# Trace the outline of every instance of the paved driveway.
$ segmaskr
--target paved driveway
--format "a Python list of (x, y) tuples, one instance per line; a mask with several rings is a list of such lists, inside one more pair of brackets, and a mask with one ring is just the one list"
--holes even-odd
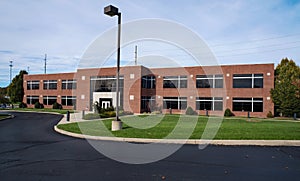
[(0, 121), (0, 181), (11, 180), (298, 180), (300, 177), (300, 147), (264, 147), (242, 146), (210, 146), (203, 150), (199, 150), (197, 145), (188, 145), (184, 146), (174, 154), (167, 158), (155, 163), (140, 165), (132, 165), (117, 162), (106, 157), (99, 153), (90, 146), (87, 141), (73, 138), (61, 135), (53, 131), (53, 126), (61, 119), (61, 115), (55, 115), (39, 113), (14, 113), (16, 118)]

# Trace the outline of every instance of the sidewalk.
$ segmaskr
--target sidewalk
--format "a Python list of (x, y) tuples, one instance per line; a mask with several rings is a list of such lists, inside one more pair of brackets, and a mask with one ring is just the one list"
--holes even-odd
[[(91, 120), (86, 120), (82, 119), (82, 114), (84, 113), (80, 112), (74, 112), (76, 113), (71, 113), (70, 116), (70, 121), (67, 121), (67, 118), (66, 113), (64, 116), (58, 124), (58, 125), (61, 124), (65, 124), (77, 122), (89, 121)], [(85, 114), (94, 113), (90, 111), (89, 111), (85, 111)]]
[[(187, 140), (179, 139), (153, 139), (133, 138), (111, 137), (95, 136), (85, 135), (81, 134), (73, 133), (59, 129), (57, 126), (54, 126), (54, 130), (58, 133), (77, 138), (86, 139), (96, 140), (109, 141), (125, 142), (140, 143), (151, 143), (174, 144), (180, 144), (201, 145), (205, 145), (209, 144), (213, 145), (240, 146), (300, 146), (300, 140), (214, 140), (192, 139)], [(68, 122), (65, 114), (63, 118), (58, 124), (67, 124), (71, 123), (87, 121), (92, 121), (90, 120), (86, 120), (82, 119), (82, 112), (78, 112), (80, 113), (76, 113), (70, 114), (70, 122), (69, 120)], [(92, 113), (94, 112), (85, 112), (85, 114)]]

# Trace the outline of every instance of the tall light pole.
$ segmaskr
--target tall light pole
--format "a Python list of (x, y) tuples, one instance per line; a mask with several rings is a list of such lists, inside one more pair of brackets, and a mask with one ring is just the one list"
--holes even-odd
[(44, 74), (46, 74), (47, 70), (47, 54), (45, 54), (44, 63)]
[(10, 85), (12, 81), (12, 71), (13, 63), (12, 65), (13, 61), (10, 61), (10, 66), (9, 64), (10, 70)]
[(121, 12), (118, 11), (118, 8), (111, 5), (110, 5), (104, 8), (104, 14), (112, 17), (117, 15), (118, 17), (118, 29), (117, 48), (117, 72), (116, 91), (116, 118), (113, 122), (112, 120), (112, 131), (122, 130), (122, 123), (120, 119), (119, 118), (119, 82), (120, 64), (120, 49), (121, 31)]

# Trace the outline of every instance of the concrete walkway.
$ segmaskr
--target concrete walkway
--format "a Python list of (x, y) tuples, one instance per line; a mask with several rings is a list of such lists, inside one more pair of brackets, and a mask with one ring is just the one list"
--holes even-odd
[[(55, 126), (54, 129), (56, 132), (73, 137), (84, 139), (100, 140), (107, 141), (118, 141), (140, 143), (151, 143), (174, 144), (182, 144), (205, 145), (209, 144), (214, 145), (231, 145), (242, 146), (240, 145), (247, 146), (300, 146), (300, 140), (214, 140), (192, 139), (185, 140), (181, 139), (153, 139), (133, 138), (111, 137), (95, 136), (85, 135), (81, 134), (73, 133), (63, 130), (60, 129)], [(82, 112), (71, 114), (70, 115), (70, 121), (67, 121), (66, 116), (65, 114), (64, 118), (57, 124), (67, 124), (77, 122), (91, 121), (89, 120), (83, 120), (82, 117)], [(85, 112), (85, 114), (92, 113), (90, 112)]]

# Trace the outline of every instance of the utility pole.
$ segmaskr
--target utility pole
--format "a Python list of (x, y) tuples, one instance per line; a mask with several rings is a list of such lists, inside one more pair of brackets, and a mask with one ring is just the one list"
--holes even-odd
[(135, 65), (137, 65), (137, 44), (135, 47)]
[(44, 63), (44, 74), (46, 74), (47, 64), (47, 54), (45, 54)]
[(12, 81), (12, 73), (13, 61), (10, 61), (10, 66), (9, 64), (10, 70), (10, 85)]

